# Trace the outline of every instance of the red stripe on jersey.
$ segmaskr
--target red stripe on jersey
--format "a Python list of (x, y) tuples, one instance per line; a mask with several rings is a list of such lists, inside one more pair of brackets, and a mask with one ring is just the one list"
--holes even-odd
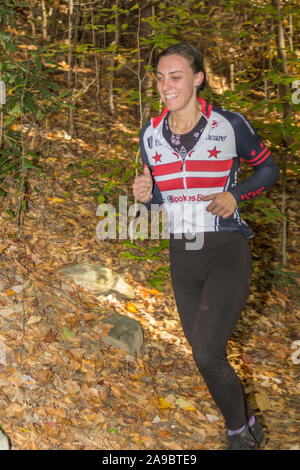
[(203, 161), (191, 160), (187, 160), (185, 165), (186, 171), (217, 172), (221, 172), (226, 171), (231, 169), (233, 161), (232, 159), (228, 159), (230, 160), (210, 161)]
[(183, 165), (182, 161), (177, 161), (172, 163), (157, 165), (153, 166), (153, 173), (155, 176), (159, 176), (164, 175), (175, 173), (180, 171)]
[(255, 163), (251, 163), (251, 167), (252, 166), (260, 165), (270, 154), (270, 150), (260, 161)]
[(165, 116), (168, 112), (168, 109), (166, 108), (161, 112), (163, 113), (159, 116), (152, 118), (152, 124), (153, 128), (157, 127), (161, 121)]
[[(207, 117), (205, 118), (209, 118), (213, 107), (212, 105), (208, 105), (206, 101), (202, 98), (198, 98), (198, 102), (201, 103), (201, 109), (202, 113)], [(160, 116), (159, 116), (152, 118), (152, 124), (153, 128), (157, 127), (169, 111), (167, 108), (164, 108)]]
[(165, 191), (181, 189), (184, 189), (184, 185), (183, 178), (175, 178), (177, 179), (172, 179), (164, 181), (157, 181), (157, 184), (161, 192)]
[(202, 98), (198, 98), (198, 100), (201, 104), (201, 110), (204, 115), (208, 118), (209, 118), (212, 110), (212, 105), (208, 105), (207, 107), (207, 102)]
[(248, 163), (252, 164), (252, 162), (254, 162), (258, 160), (267, 150), (268, 152), (268, 148), (266, 146), (263, 151), (257, 156), (254, 158), (250, 160), (248, 160)]
[(188, 177), (186, 178), (187, 184), (187, 188), (201, 188), (220, 187), (224, 187), (226, 183), (228, 177), (226, 176), (224, 177), (207, 178), (195, 177)]

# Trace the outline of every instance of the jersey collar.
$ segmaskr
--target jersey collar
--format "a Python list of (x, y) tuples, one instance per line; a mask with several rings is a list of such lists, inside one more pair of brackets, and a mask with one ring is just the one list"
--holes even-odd
[[(210, 105), (202, 98), (198, 98), (198, 101), (201, 105), (201, 110), (207, 119), (209, 118), (212, 110), (212, 105)], [(159, 116), (152, 118), (152, 125), (154, 129), (161, 123), (163, 119), (169, 111), (167, 108), (164, 108), (160, 116)]]

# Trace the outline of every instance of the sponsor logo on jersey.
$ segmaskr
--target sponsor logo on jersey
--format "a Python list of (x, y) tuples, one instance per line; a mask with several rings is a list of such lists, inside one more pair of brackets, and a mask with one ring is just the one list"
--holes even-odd
[(175, 203), (190, 202), (194, 202), (201, 201), (201, 198), (205, 195), (201, 193), (194, 195), (182, 195), (178, 196), (168, 195), (167, 197), (167, 201), (170, 203)]
[(228, 135), (223, 136), (217, 135), (208, 135), (206, 139), (206, 140), (215, 141), (220, 141), (224, 142), (226, 140), (227, 136)]

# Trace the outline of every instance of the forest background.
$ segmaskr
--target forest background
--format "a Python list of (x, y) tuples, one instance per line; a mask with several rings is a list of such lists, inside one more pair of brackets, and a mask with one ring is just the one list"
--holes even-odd
[[(100, 240), (96, 234), (98, 204), (108, 203), (118, 207), (119, 196), (127, 195), (129, 204), (134, 204), (131, 187), (135, 174), (141, 170), (137, 138), (143, 122), (163, 109), (156, 90), (154, 73), (155, 59), (160, 50), (176, 42), (193, 42), (204, 54), (208, 85), (201, 95), (209, 102), (246, 115), (270, 149), (280, 168), (281, 178), (271, 190), (240, 205), (243, 217), (256, 233), (252, 241), (253, 269), (251, 293), (246, 307), (247, 315), (242, 318), (230, 345), (232, 362), (247, 385), (247, 390), (258, 410), (266, 415), (266, 427), (276, 427), (269, 448), (299, 448), (299, 411), (296, 406), (299, 345), (299, 233), (298, 228), (299, 120), (300, 85), (298, 40), (299, 8), (294, 0), (137, 1), (133, 0), (0, 0), (0, 164), (1, 232), (0, 249), (1, 274), (0, 319), (0, 422), (15, 448), (189, 449), (222, 448), (224, 441), (222, 420), (192, 362), (191, 352), (182, 335), (170, 286), (167, 240), (124, 239)], [(136, 289), (137, 299), (131, 303), (108, 295), (99, 302), (88, 293), (62, 283), (57, 270), (63, 265), (82, 261), (100, 262), (118, 272)], [(145, 329), (145, 356), (132, 360), (100, 343), (101, 330), (98, 322), (116, 310), (140, 321)], [(241, 167), (241, 179), (249, 175), (249, 167)]]

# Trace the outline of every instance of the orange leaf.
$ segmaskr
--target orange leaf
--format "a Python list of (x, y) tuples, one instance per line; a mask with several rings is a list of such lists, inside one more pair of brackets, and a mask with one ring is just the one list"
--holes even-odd
[(12, 296), (17, 294), (11, 289), (7, 289), (6, 291), (6, 295), (8, 296)]
[(167, 430), (159, 430), (158, 433), (160, 437), (170, 439), (171, 437), (171, 435), (169, 431)]
[(162, 293), (156, 289), (154, 288), (152, 288), (150, 292), (154, 295), (158, 297), (161, 297), (162, 295)]

